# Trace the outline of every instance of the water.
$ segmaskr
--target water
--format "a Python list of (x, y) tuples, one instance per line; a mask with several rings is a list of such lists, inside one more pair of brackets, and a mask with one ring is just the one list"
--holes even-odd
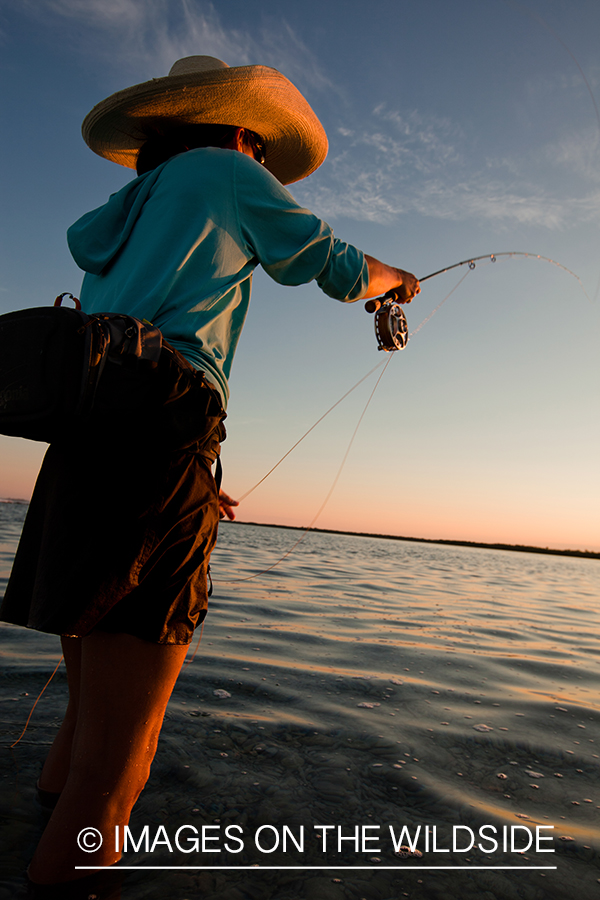
[[(137, 839), (147, 823), (151, 837), (162, 824), (174, 848), (127, 854), (128, 865), (273, 866), (277, 869), (134, 872), (123, 887), (123, 900), (142, 898), (276, 898), (280, 900), (368, 900), (462, 898), (556, 900), (575, 894), (582, 900), (600, 897), (600, 713), (598, 701), (600, 561), (311, 533), (280, 567), (252, 581), (237, 580), (272, 564), (300, 534), (291, 530), (224, 524), (212, 563), (215, 591), (202, 641), (193, 662), (183, 671), (170, 704), (151, 778), (134, 812), (130, 828)], [(11, 752), (6, 746), (17, 738), (34, 700), (60, 656), (57, 639), (5, 625), (0, 632), (7, 672), (1, 692), (5, 829), (9, 847), (0, 897), (10, 897), (42, 827), (33, 799), (33, 783), (65, 705), (65, 672), (60, 669), (37, 708), (25, 737)], [(0, 503), (0, 578), (6, 579), (26, 507)], [(172, 843), (180, 825), (211, 826), (218, 853), (184, 853)], [(423, 855), (395, 856), (393, 842), (405, 827)], [(238, 853), (224, 851), (225, 829), (230, 825), (245, 847)], [(537, 826), (554, 839), (519, 853)], [(288, 849), (269, 851), (288, 825)], [(316, 825), (329, 825), (325, 850)], [(290, 833), (304, 841), (302, 852), (291, 842)], [(261, 826), (262, 850), (254, 846), (256, 832)], [(496, 834), (498, 849), (484, 837)]]

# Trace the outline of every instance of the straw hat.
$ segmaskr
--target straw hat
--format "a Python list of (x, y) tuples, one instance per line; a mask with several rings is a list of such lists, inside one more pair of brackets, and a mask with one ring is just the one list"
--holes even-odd
[(284, 185), (296, 182), (316, 170), (324, 160), (328, 149), (327, 137), (319, 120), (305, 99), (289, 80), (275, 69), (258, 65), (231, 67), (220, 60), (207, 56), (192, 56), (176, 61), (168, 75), (117, 92), (95, 106), (85, 119), (82, 126), (83, 139), (94, 152), (123, 166), (135, 168), (139, 151), (154, 126), (172, 120), (180, 124), (222, 124), (248, 128), (261, 136), (265, 143), (266, 166)]

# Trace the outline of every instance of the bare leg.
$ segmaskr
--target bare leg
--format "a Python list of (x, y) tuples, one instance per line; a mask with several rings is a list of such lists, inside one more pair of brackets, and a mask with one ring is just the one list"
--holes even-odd
[(61, 641), (67, 673), (69, 692), (69, 700), (64, 719), (52, 745), (43, 767), (39, 782), (39, 786), (42, 790), (55, 793), (59, 793), (63, 790), (69, 773), (73, 738), (77, 721), (79, 702), (81, 663), (81, 651), (82, 639), (62, 637)]
[[(186, 645), (157, 645), (128, 635), (96, 632), (81, 640), (81, 661), (77, 720), (72, 741), (69, 773), (60, 798), (39, 843), (29, 868), (31, 880), (43, 884), (72, 880), (87, 875), (87, 871), (75, 870), (75, 866), (109, 866), (121, 857), (120, 847), (115, 849), (115, 825), (127, 825), (132, 808), (147, 780), (157, 744), (166, 706), (188, 649)], [(81, 852), (77, 844), (77, 837), (81, 830), (90, 827), (98, 829), (103, 837), (102, 847), (94, 853)], [(56, 774), (61, 769), (63, 754), (57, 747), (56, 760), (50, 767)], [(63, 749), (68, 745), (66, 728)]]

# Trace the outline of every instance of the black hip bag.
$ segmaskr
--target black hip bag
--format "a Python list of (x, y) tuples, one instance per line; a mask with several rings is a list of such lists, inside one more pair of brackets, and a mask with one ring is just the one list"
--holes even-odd
[[(85, 314), (77, 298), (67, 293), (57, 297), (54, 306), (23, 310), (0, 316), (0, 434), (47, 442), (87, 438), (97, 443), (118, 441), (135, 449), (150, 446), (169, 452), (188, 449), (215, 457), (226, 434), (223, 421), (226, 417), (217, 389), (163, 338), (161, 331), (150, 323), (124, 314), (105, 313)], [(65, 308), (60, 305), (64, 296), (72, 298), (77, 308)]]

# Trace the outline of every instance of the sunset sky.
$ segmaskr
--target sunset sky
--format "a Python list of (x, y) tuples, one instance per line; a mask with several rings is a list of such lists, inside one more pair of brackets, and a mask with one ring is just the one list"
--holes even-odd
[[(258, 4), (229, 0), (0, 0), (0, 69), (2, 73), (2, 239), (0, 243), (0, 312), (51, 303), (60, 291), (79, 291), (82, 276), (67, 252), (66, 227), (126, 183), (133, 173), (95, 156), (81, 140), (80, 123), (91, 107), (113, 91), (166, 74), (175, 59), (196, 53), (217, 56), (233, 66), (260, 63), (280, 69), (305, 95), (329, 133), (330, 153), (321, 169), (290, 189), (294, 197), (332, 224), (337, 236), (420, 277), (473, 256), (520, 250), (554, 259), (581, 279), (548, 262), (518, 257), (456, 270), (424, 282), (421, 294), (406, 311), (412, 332), (467, 274), (466, 278), (402, 352), (395, 353), (370, 403), (334, 492), (316, 524), (324, 528), (600, 550), (599, 414), (600, 264), (600, 7), (596, 0), (370, 0), (280, 0)], [(284, 289), (257, 270), (250, 313), (234, 367), (223, 457), (225, 490), (237, 497), (249, 490), (315, 421), (383, 358), (362, 301), (348, 307), (324, 296), (315, 285)], [(245, 502), (238, 516), (245, 520), (307, 526), (324, 502), (381, 368), (344, 401)], [(0, 496), (29, 498), (45, 446), (0, 436)]]

